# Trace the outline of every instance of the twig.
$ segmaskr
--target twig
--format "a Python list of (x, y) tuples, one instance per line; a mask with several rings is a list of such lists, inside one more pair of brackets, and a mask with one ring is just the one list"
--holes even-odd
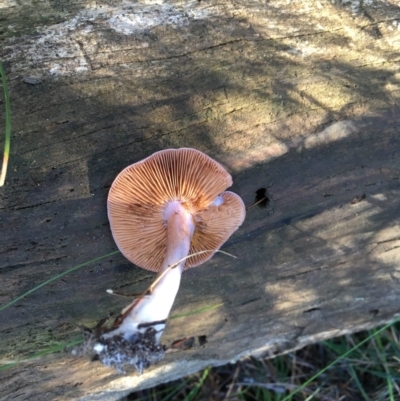
[(238, 362), (232, 380), (232, 381), (229, 386), (228, 390), (225, 396), (224, 401), (228, 399), (230, 396), (232, 392), (240, 370), (240, 366)]

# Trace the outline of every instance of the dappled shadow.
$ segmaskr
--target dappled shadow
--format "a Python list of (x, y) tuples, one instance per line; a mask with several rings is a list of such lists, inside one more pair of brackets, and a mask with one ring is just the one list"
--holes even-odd
[[(312, 43), (313, 24), (303, 16), (297, 30), (311, 33), (307, 40), (314, 46), (330, 46), (336, 57), (327, 57), (324, 51), (306, 55), (307, 39), (269, 38), (258, 17), (200, 19), (180, 28), (158, 27), (140, 35), (128, 36), (100, 27), (104, 39), (93, 53), (85, 52), (94, 68), (82, 73), (54, 76), (43, 74), (41, 85), (31, 86), (22, 81), (20, 67), (8, 64), (15, 119), (10, 173), (1, 194), (1, 220), (8, 233), (2, 240), (1, 269), (5, 291), (0, 295), (3, 303), (67, 268), (115, 249), (106, 215), (106, 195), (113, 180), (121, 169), (163, 148), (188, 146), (202, 150), (227, 166), (234, 176), (234, 190), (250, 205), (258, 188), (266, 187), (274, 203), (274, 213), (258, 207), (249, 210), (244, 225), (223, 248), (239, 257), (235, 261), (218, 254), (202, 267), (185, 272), (174, 311), (188, 312), (203, 306), (223, 304), (211, 312), (180, 320), (171, 320), (166, 339), (167, 343), (179, 335), (207, 335), (210, 341), (205, 348), (169, 356), (169, 361), (184, 359), (229, 361), (246, 352), (270, 345), (270, 352), (278, 352), (319, 337), (318, 333), (333, 333), (390, 318), (398, 309), (397, 256), (391, 255), (397, 244), (399, 156), (397, 89), (400, 83), (392, 65), (354, 62), (351, 35), (338, 31)], [(76, 334), (75, 324), (92, 325), (98, 318), (125, 305), (125, 301), (104, 294), (109, 287), (131, 292), (145, 289), (154, 276), (129, 264), (120, 254), (91, 265), (45, 287), (1, 313), (5, 355), (25, 355), (35, 347), (45, 347), (53, 341), (64, 341)], [(95, 384), (86, 368), (64, 386), (73, 394), (84, 394), (86, 387), (75, 384), (87, 380), (95, 387), (105, 385), (115, 374), (103, 368)], [(372, 47), (376, 58), (394, 59), (398, 54)], [(286, 14), (290, 21), (296, 13)]]

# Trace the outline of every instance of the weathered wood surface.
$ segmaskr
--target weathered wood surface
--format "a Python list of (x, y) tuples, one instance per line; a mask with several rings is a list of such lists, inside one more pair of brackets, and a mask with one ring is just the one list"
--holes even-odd
[[(234, 176), (234, 190), (250, 205), (258, 188), (267, 187), (270, 200), (268, 208), (250, 208), (244, 225), (223, 248), (239, 257), (235, 260), (219, 255), (203, 266), (186, 272), (172, 314), (186, 313), (206, 306), (221, 305), (206, 312), (170, 321), (164, 340), (167, 344), (182, 336), (207, 335), (206, 346), (170, 354), (163, 362), (140, 377), (133, 373), (122, 377), (98, 364), (60, 354), (21, 364), (0, 373), (0, 400), (115, 400), (136, 389), (181, 377), (204, 367), (234, 361), (246, 355), (272, 355), (294, 349), (314, 341), (378, 325), (400, 313), (400, 189), (400, 8), (397, 1), (351, 1), (343, 6), (340, 1), (220, 1), (123, 3), (115, 1), (26, 1), (2, 0), (0, 7), (0, 56), (6, 67), (12, 103), (13, 125), (11, 161), (6, 186), (0, 189), (1, 209), (1, 305), (70, 267), (115, 250), (106, 215), (106, 195), (113, 178), (124, 167), (160, 149), (185, 146), (200, 149), (224, 164)], [(92, 325), (110, 311), (118, 311), (127, 301), (106, 295), (107, 287), (137, 293), (151, 282), (153, 275), (129, 264), (122, 256), (117, 255), (81, 269), (38, 290), (0, 313), (1, 359), (18, 359), (78, 337), (77, 324)]]

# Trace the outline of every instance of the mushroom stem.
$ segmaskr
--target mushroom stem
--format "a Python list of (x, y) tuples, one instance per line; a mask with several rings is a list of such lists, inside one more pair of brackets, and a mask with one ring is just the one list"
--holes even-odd
[[(134, 365), (139, 372), (162, 359), (164, 355), (164, 349), (159, 342), (165, 328), (165, 325), (179, 288), (181, 276), (185, 263), (185, 258), (189, 252), (191, 240), (194, 233), (195, 225), (191, 213), (185, 209), (184, 205), (178, 201), (170, 201), (166, 207), (164, 216), (167, 227), (167, 242), (166, 253), (162, 264), (162, 268), (158, 277), (145, 295), (140, 297), (123, 309), (110, 328), (105, 327), (102, 320), (94, 330), (85, 329), (86, 338), (84, 344), (73, 351), (74, 356), (84, 353), (94, 353), (104, 365), (115, 367), (121, 373), (123, 365)], [(171, 267), (179, 261), (178, 266)]]
[[(188, 255), (191, 241), (195, 227), (192, 216), (179, 201), (170, 201), (165, 210), (165, 217), (167, 228), (167, 247), (161, 270), (157, 278), (157, 282), (149, 294), (139, 299), (124, 309), (124, 318), (120, 328), (123, 331), (131, 332), (133, 327), (144, 324), (149, 325), (154, 322), (158, 327), (159, 337), (161, 336), (165, 323), (168, 317), (178, 291), (182, 272), (184, 268), (185, 260), (181, 261), (178, 266), (168, 269), (171, 266)], [(158, 322), (162, 322), (163, 327), (160, 326)]]
[[(184, 258), (188, 255), (192, 238), (194, 233), (195, 225), (191, 213), (187, 211), (180, 201), (173, 201), (168, 203), (164, 215), (167, 226), (167, 245), (166, 252), (161, 269), (161, 273), (178, 261)], [(178, 267), (182, 271), (185, 263), (183, 260)]]

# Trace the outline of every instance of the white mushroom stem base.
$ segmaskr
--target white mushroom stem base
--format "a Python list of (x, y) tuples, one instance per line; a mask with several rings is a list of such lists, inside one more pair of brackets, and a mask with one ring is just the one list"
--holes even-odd
[(87, 353), (94, 354), (104, 364), (122, 371), (123, 365), (134, 365), (140, 372), (151, 364), (159, 361), (164, 355), (164, 351), (159, 342), (165, 328), (165, 325), (179, 288), (181, 276), (185, 263), (185, 259), (188, 255), (191, 241), (195, 227), (192, 216), (179, 201), (171, 201), (165, 209), (165, 219), (167, 227), (167, 244), (166, 253), (160, 273), (151, 287), (148, 294), (136, 300), (122, 310), (111, 328), (106, 328), (103, 321), (93, 330), (85, 329), (85, 344), (72, 352), (76, 355)]

